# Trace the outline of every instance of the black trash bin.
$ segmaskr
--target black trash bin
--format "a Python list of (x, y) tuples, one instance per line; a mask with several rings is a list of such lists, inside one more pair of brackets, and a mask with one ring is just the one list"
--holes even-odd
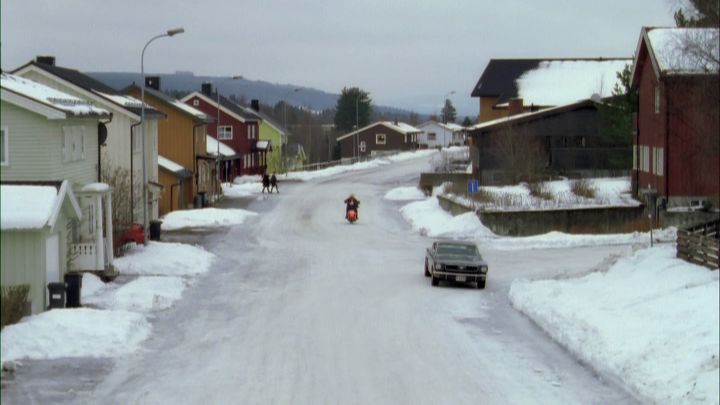
[(203, 196), (199, 195), (201, 194), (196, 194), (194, 198), (194, 208), (202, 208), (203, 206)]
[(160, 241), (161, 227), (162, 221), (158, 220), (153, 220), (151, 221), (150, 222), (150, 229), (149, 227), (150, 235), (150, 240), (156, 241)]
[(66, 293), (66, 308), (77, 308), (81, 306), (81, 298), (82, 278), (82, 274), (78, 273), (69, 273), (65, 275)]
[(65, 308), (65, 296), (66, 288), (65, 283), (61, 282), (52, 282), (47, 285), (49, 296), (48, 309)]
[(198, 192), (199, 197), (200, 195), (201, 203), (201, 207), (199, 208), (203, 208), (208, 206), (208, 203), (206, 197), (206, 192)]

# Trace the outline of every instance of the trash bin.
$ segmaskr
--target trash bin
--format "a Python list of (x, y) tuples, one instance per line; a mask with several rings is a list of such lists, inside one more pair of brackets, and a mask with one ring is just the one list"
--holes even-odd
[(162, 221), (158, 220), (154, 220), (150, 221), (150, 240), (156, 241), (160, 241), (161, 227)]
[(82, 273), (69, 273), (65, 275), (66, 293), (66, 308), (77, 308), (81, 306), (81, 299), (82, 277)]
[(202, 208), (203, 206), (203, 196), (199, 195), (201, 194), (196, 194), (194, 198), (194, 208)]
[(51, 282), (47, 286), (49, 294), (49, 298), (48, 309), (65, 308), (65, 296), (66, 288), (65, 283), (61, 282)]
[(207, 207), (207, 205), (206, 192), (198, 192), (199, 197), (200, 195), (201, 201), (201, 208)]

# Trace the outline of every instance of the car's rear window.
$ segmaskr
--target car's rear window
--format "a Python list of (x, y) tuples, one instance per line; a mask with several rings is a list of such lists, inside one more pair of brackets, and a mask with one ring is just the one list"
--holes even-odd
[(477, 255), (477, 249), (475, 246), (463, 245), (438, 245), (438, 254), (451, 255)]

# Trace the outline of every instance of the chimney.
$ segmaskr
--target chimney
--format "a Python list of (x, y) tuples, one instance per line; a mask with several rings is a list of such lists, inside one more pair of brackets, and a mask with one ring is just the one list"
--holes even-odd
[(145, 86), (151, 88), (155, 90), (160, 91), (160, 77), (158, 76), (147, 76), (145, 79)]
[(508, 116), (512, 116), (523, 113), (523, 99), (521, 98), (512, 98), (509, 100), (508, 115)]
[(202, 84), (201, 89), (202, 94), (209, 97), (212, 97), (212, 83), (208, 82), (206, 82)]
[(251, 102), (251, 106), (252, 110), (257, 111), (255, 112), (260, 112), (260, 107), (259, 100), (257, 99), (252, 99)]
[(36, 58), (36, 62), (40, 64), (50, 65), (51, 66), (55, 66), (55, 57), (53, 56), (37, 56)]

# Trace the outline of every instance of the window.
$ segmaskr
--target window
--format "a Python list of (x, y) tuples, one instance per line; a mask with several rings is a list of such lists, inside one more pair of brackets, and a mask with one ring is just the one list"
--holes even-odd
[(8, 127), (2, 127), (0, 130), (0, 149), (1, 147), (0, 154), (0, 164), (3, 166), (7, 166), (9, 163), (9, 142), (8, 138), (9, 136)]
[(249, 125), (248, 128), (248, 139), (256, 139), (256, 127), (253, 125)]
[(193, 106), (197, 106), (196, 107), (200, 105), (200, 103), (198, 99), (194, 99), (193, 102)]
[(359, 147), (360, 152), (366, 152), (366, 143), (365, 141), (361, 141)]
[(641, 149), (641, 162), (642, 168), (641, 166), (642, 171), (646, 172), (650, 172), (650, 147), (648, 146), (642, 146)]
[(653, 148), (654, 153), (653, 154), (653, 173), (657, 175), (658, 176), (662, 176), (663, 174), (663, 148)]
[(436, 133), (432, 132), (427, 134), (427, 140), (430, 141), (436, 141), (437, 136)]
[(218, 131), (219, 134), (218, 139), (223, 140), (229, 140), (233, 139), (233, 127), (231, 126), (219, 126)]
[(386, 135), (384, 134), (376, 134), (376, 144), (381, 145), (387, 144), (386, 143)]
[(81, 160), (85, 158), (85, 127), (81, 126), (65, 126), (61, 128), (63, 133), (62, 146), (62, 152), (63, 162), (71, 162)]
[(660, 88), (659, 86), (655, 86), (654, 98), (655, 114), (660, 113)]

